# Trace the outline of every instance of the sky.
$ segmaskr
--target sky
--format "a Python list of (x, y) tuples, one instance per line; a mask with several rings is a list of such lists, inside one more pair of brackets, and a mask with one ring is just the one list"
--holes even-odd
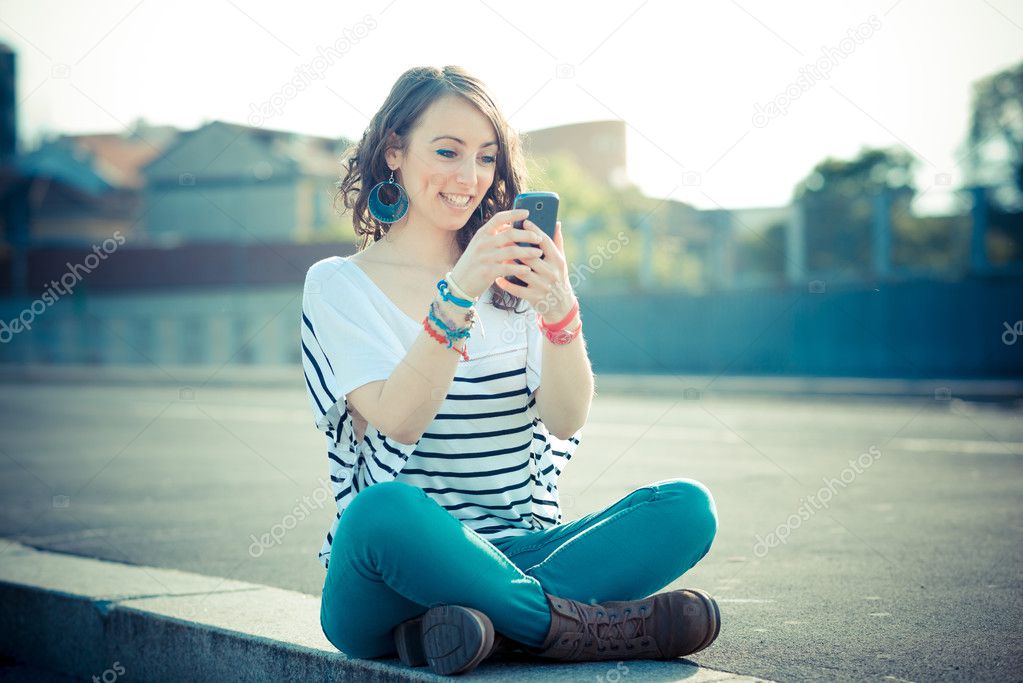
[(674, 2), (651, 0), (600, 5), (590, 2), (480, 1), (279, 2), (234, 0), (114, 0), (96, 1), (0, 0), (0, 39), (18, 52), (18, 117), (21, 142), (29, 148), (44, 134), (122, 131), (140, 117), (153, 124), (190, 129), (215, 119), (332, 137), (358, 138), (400, 74), (411, 66), (459, 64), (483, 79), (515, 129), (524, 131), (582, 121), (615, 119), (626, 121), (628, 177), (649, 196), (684, 201), (702, 209), (780, 206), (789, 202), (793, 188), (825, 157), (853, 158), (862, 147), (905, 146), (921, 161), (914, 180), (925, 193), (915, 207), (922, 213), (942, 212), (961, 181), (973, 81), (1023, 61), (1023, 3), (1006, 0), (895, 0), (855, 2), (804, 1)]

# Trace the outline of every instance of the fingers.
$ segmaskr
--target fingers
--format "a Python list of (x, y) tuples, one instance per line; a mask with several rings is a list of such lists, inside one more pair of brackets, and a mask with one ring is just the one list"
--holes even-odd
[(495, 253), (496, 258), (501, 261), (505, 261), (515, 259), (531, 259), (538, 258), (543, 254), (542, 250), (534, 246), (521, 246), (512, 243), (498, 248)]
[(529, 213), (527, 209), (512, 209), (495, 213), (489, 221), (495, 224), (491, 231), (495, 234), (504, 230), (504, 226), (526, 218)]
[(496, 234), (494, 238), (498, 241), (497, 247), (500, 248), (515, 244), (539, 244), (542, 240), (542, 236), (538, 235), (534, 232), (527, 229), (512, 228)]
[(516, 275), (521, 277), (532, 272), (531, 266), (512, 260), (502, 263), (499, 270), (502, 275)]
[[(536, 235), (539, 241), (543, 242), (552, 239), (551, 236), (546, 233), (537, 225), (533, 222), (525, 219), (524, 224), (524, 228), (529, 225), (529, 229), (532, 234)], [(560, 221), (556, 224), (560, 226)]]
[(543, 236), (531, 230), (523, 228), (524, 229), (514, 229), (513, 236), (516, 237), (516, 241), (520, 241), (533, 242), (537, 243), (543, 241)]

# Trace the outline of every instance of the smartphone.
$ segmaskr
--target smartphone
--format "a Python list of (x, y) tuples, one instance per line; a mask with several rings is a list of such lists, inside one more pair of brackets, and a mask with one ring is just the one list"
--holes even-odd
[[(528, 192), (518, 194), (514, 200), (513, 209), (525, 209), (529, 211), (528, 219), (535, 224), (546, 234), (553, 239), (556, 226), (559, 203), (559, 197), (557, 193), (551, 192)], [(513, 275), (506, 278), (509, 282), (518, 285), (528, 287), (528, 283)], [(539, 245), (529, 242), (518, 242), (518, 246), (535, 247)], [(524, 226), (522, 220), (513, 222), (513, 227), (520, 229)], [(523, 263), (518, 259), (514, 259), (518, 263)]]

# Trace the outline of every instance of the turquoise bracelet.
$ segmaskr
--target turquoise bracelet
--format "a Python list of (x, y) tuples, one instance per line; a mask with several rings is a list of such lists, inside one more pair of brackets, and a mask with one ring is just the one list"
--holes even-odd
[(468, 308), (472, 306), (474, 302), (470, 300), (458, 297), (451, 292), (446, 279), (442, 279), (436, 284), (442, 298), (464, 308)]
[(432, 305), (429, 314), (429, 318), (437, 324), (444, 332), (448, 340), (448, 348), (452, 347), (454, 340), (462, 338), (467, 338), (471, 336), (469, 327), (461, 328), (453, 328), (449, 326), (443, 321), (438, 318), (435, 314)]

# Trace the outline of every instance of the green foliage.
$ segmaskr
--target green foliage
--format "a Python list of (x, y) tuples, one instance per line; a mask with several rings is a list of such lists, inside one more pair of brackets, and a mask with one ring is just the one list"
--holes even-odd
[(740, 273), (760, 273), (774, 276), (775, 280), (780, 282), (785, 272), (785, 256), (786, 252), (785, 239), (785, 223), (777, 222), (770, 225), (762, 235), (754, 235), (744, 232), (738, 236), (735, 248), (735, 272)]
[(579, 273), (573, 279), (584, 278), (586, 288), (604, 287), (635, 279), (640, 257), (639, 237), (629, 221), (631, 216), (646, 209), (651, 210), (656, 202), (646, 198), (634, 187), (617, 190), (610, 189), (598, 182), (568, 154), (558, 154), (540, 158), (527, 159), (530, 191), (553, 191), (558, 193), (560, 200), (559, 213), (566, 256), (571, 272)]
[(889, 192), (892, 213), (907, 213), (915, 192), (912, 182), (912, 172), (918, 161), (900, 146), (886, 149), (863, 149), (853, 160), (826, 159), (818, 164), (807, 178), (796, 185), (793, 200), (801, 203), (805, 222), (805, 234), (808, 266), (811, 271), (850, 271), (865, 275), (871, 268), (872, 226), (876, 209), (875, 198), (880, 192)]
[(851, 160), (842, 160), (829, 157), (816, 165), (809, 176), (798, 184), (794, 191), (794, 201), (821, 197), (855, 199), (865, 194), (872, 194), (883, 187), (898, 190), (912, 190), (912, 172), (919, 162), (907, 151), (900, 147), (876, 149), (863, 148), (857, 157)]
[(970, 125), (967, 138), (968, 154), (966, 161), (971, 184), (983, 181), (993, 176), (1003, 183), (1015, 189), (1015, 203), (1023, 203), (1023, 62), (980, 80), (973, 85), (974, 90)]
[(967, 266), (971, 223), (968, 215), (918, 217), (906, 212), (892, 212), (892, 262), (895, 267), (922, 268), (953, 273), (962, 272)]
[(700, 292), (705, 288), (706, 270), (701, 253), (693, 253), (672, 223), (680, 219), (671, 215), (672, 204), (661, 199), (644, 196), (638, 187), (631, 185), (619, 188), (610, 188), (595, 179), (569, 155), (558, 154), (527, 161), (531, 189), (557, 191), (561, 201), (559, 210), (570, 273), (576, 273), (572, 284), (579, 285), (577, 278), (584, 279), (583, 286), (592, 290), (638, 289), (645, 235), (649, 232), (654, 246), (648, 253), (652, 278), (656, 286)]

